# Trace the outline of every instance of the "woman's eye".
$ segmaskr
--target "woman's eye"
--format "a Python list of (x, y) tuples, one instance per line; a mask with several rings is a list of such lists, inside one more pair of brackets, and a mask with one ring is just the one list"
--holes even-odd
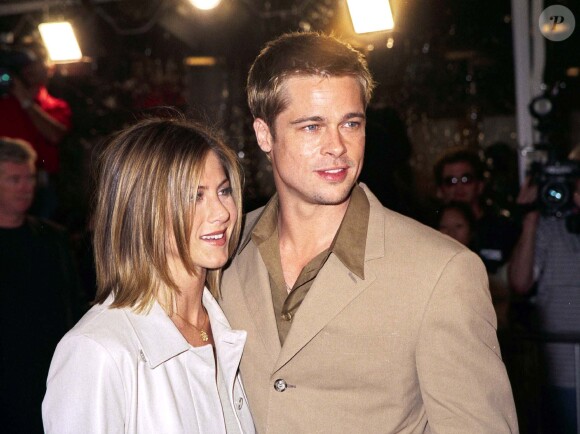
[(227, 187), (225, 188), (224, 188), (219, 191), (219, 195), (224, 196), (230, 196), (233, 192), (233, 191), (232, 187)]
[(199, 202), (203, 197), (203, 193), (202, 191), (198, 191), (195, 195), (191, 195), (190, 198), (190, 202)]

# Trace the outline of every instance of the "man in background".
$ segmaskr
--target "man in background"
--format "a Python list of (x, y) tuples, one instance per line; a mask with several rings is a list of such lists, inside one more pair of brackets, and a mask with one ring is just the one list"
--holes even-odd
[(475, 221), (472, 229), (473, 233), (471, 247), (480, 257), (485, 264), (490, 282), (490, 288), (498, 319), (499, 327), (504, 328), (508, 326), (508, 315), (510, 299), (510, 292), (507, 274), (507, 265), (514, 246), (519, 236), (519, 228), (512, 218), (503, 210), (498, 209), (491, 203), (486, 203), (485, 196), (486, 183), (484, 178), (485, 166), (476, 152), (466, 148), (453, 148), (444, 153), (435, 164), (434, 172), (437, 189), (437, 197), (445, 204), (456, 202), (464, 203), (471, 208)]
[(27, 142), (0, 137), (0, 311), (0, 373), (2, 417), (2, 433), (42, 433), (42, 425), (40, 408), (45, 389), (46, 379), (51, 358), (57, 343), (78, 317), (84, 308), (77, 274), (74, 266), (66, 232), (49, 221), (26, 215), (34, 199), (36, 179), (35, 161), (36, 153)]
[(37, 200), (34, 207), (35, 214), (50, 218), (58, 205), (57, 190), (57, 178), (59, 171), (59, 146), (71, 127), (71, 109), (67, 102), (51, 95), (46, 86), (54, 71), (54, 67), (46, 56), (45, 50), (39, 45), (28, 43), (2, 54), (2, 59), (11, 66), (12, 83), (8, 93), (0, 97), (0, 115), (3, 119), (0, 123), (0, 136), (22, 139), (31, 144), (37, 154), (38, 185)]
[[(534, 303), (539, 317), (538, 331), (549, 334), (566, 335), (577, 336), (580, 332), (580, 163), (576, 175), (570, 180), (571, 208), (566, 216), (542, 215), (539, 209), (532, 206), (538, 203), (538, 186), (530, 179), (522, 186), (517, 202), (530, 210), (523, 218), (522, 232), (514, 250), (509, 269), (510, 281), (515, 292), (522, 294), (529, 294), (535, 286), (536, 291)], [(575, 364), (575, 348), (572, 342), (552, 342), (545, 345), (543, 351), (547, 375), (543, 382), (543, 421), (546, 432), (560, 434), (577, 432), (576, 407), (576, 377), (578, 368)], [(580, 146), (569, 157), (571, 161), (580, 160)]]

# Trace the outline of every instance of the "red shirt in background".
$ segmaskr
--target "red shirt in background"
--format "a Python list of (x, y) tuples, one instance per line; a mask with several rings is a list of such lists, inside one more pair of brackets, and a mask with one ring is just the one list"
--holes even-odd
[[(35, 126), (26, 111), (22, 109), (17, 99), (12, 95), (8, 95), (0, 99), (0, 136), (22, 139), (30, 143), (38, 154), (37, 163), (38, 169), (42, 169), (49, 173), (56, 173), (59, 169), (59, 152), (58, 143), (52, 143), (47, 140)], [(40, 89), (34, 101), (48, 114), (53, 118), (70, 129), (72, 113), (69, 105), (66, 101), (54, 97), (49, 94), (45, 86)]]

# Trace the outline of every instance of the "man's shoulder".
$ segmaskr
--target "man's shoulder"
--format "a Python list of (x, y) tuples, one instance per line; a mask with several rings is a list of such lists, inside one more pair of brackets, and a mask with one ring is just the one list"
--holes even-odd
[(438, 231), (412, 218), (399, 213), (383, 206), (379, 201), (366, 186), (363, 187), (369, 201), (371, 211), (369, 219), (369, 231), (375, 227), (380, 226), (384, 228), (385, 232), (385, 237), (389, 238), (396, 237), (401, 237), (409, 239), (420, 239), (429, 242), (454, 246), (457, 244), (448, 237), (442, 234)]
[(36, 98), (39, 104), (44, 108), (69, 108), (69, 105), (67, 101), (61, 98), (59, 98), (49, 93), (45, 86), (39, 90)]
[(26, 218), (25, 223), (29, 228), (35, 236), (53, 237), (60, 240), (64, 240), (68, 237), (68, 233), (66, 229), (62, 226), (50, 220), (38, 217), (28, 215)]

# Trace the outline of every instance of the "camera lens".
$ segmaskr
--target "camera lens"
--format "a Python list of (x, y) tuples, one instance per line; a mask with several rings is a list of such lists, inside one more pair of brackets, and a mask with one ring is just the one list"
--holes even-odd
[(546, 204), (557, 205), (566, 203), (568, 199), (569, 194), (567, 186), (568, 185), (558, 182), (554, 183), (549, 183), (544, 186), (543, 191), (542, 198)]
[(12, 76), (11, 72), (7, 69), (2, 67), (0, 67), (0, 96), (7, 94), (10, 90), (10, 89), (12, 82)]

